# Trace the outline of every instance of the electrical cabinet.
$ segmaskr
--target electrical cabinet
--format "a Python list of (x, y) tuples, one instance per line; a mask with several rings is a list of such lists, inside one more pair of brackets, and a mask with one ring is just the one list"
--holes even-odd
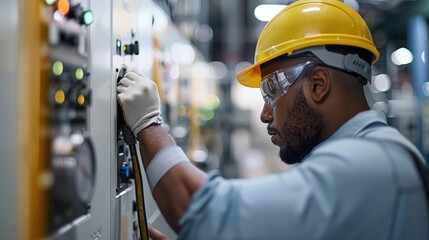
[[(11, 148), (4, 156), (12, 156), (16, 152), (16, 163), (7, 165), (15, 174), (19, 171), (19, 181), (10, 186), (16, 190), (15, 195), (7, 198), (7, 202), (14, 202), (16, 211), (1, 208), (12, 215), (13, 221), (7, 225), (2, 216), (1, 225), (11, 227), (4, 239), (139, 239), (136, 193), (130, 150), (126, 144), (119, 120), (120, 115), (116, 97), (116, 88), (119, 75), (123, 74), (124, 68), (134, 68), (155, 81), (161, 97), (164, 126), (188, 154), (199, 146), (198, 99), (193, 99), (191, 92), (198, 92), (202, 95), (205, 91), (192, 75), (196, 63), (204, 61), (190, 42), (182, 36), (166, 14), (152, 0), (117, 0), (103, 1), (81, 0), (46, 0), (42, 1), (20, 0), (18, 6), (14, 0), (5, 0), (14, 6), (14, 12), (20, 15), (20, 22), (16, 17), (12, 28), (1, 28), (2, 36), (12, 35), (11, 41), (20, 45), (19, 54), (11, 58), (17, 64), (9, 63), (7, 73), (13, 78), (6, 83), (19, 100), (16, 104), (9, 99), (3, 99), (17, 112), (6, 120), (20, 126)], [(163, 218), (149, 189), (144, 172), (142, 172), (143, 187), (147, 222), (174, 240), (176, 235)], [(12, 175), (3, 174), (10, 180)], [(2, 97), (8, 93), (2, 91)]]
[(87, 0), (69, 2), (61, 0), (57, 2), (57, 6), (45, 6), (45, 10), (48, 15), (46, 22), (48, 28), (46, 45), (49, 47), (47, 59), (47, 75), (49, 88), (48, 92), (49, 126), (51, 153), (50, 169), (54, 180), (50, 192), (49, 217), (50, 221), (49, 230), (54, 233), (60, 228), (70, 222), (89, 213), (90, 203), (95, 185), (96, 163), (96, 157), (89, 131), (89, 107), (91, 102), (90, 71), (89, 25), (93, 22), (93, 12), (88, 10), (89, 4)]
[[(134, 68), (155, 81), (161, 98), (163, 125), (193, 161), (192, 153), (202, 145), (199, 136), (199, 119), (200, 97), (216, 87), (206, 85), (200, 76), (195, 76), (195, 69), (204, 69), (204, 60), (190, 41), (183, 37), (165, 13), (151, 0), (115, 0), (103, 1), (81, 0), (19, 0), (5, 0), (0, 5), (12, 5), (10, 17), (0, 30), (2, 39), (12, 47), (2, 45), (2, 51), (11, 55), (9, 63), (2, 60), (1, 68), (8, 78), (4, 85), (11, 91), (1, 88), (2, 112), (9, 113), (3, 122), (16, 124), (9, 128), (4, 126), (0, 127), (3, 136), (13, 136), (7, 147), (2, 147), (2, 156), (17, 161), (1, 161), (2, 174), (10, 183), (6, 192), (14, 193), (2, 196), (2, 215), (0, 219), (2, 239), (139, 239), (136, 193), (130, 149), (126, 144), (119, 119), (121, 115), (116, 98), (116, 88), (119, 75), (123, 74), (125, 68)], [(142, 180), (147, 222), (171, 239), (178, 237), (165, 221), (152, 196), (143, 170)], [(19, 53), (13, 55), (15, 47)]]

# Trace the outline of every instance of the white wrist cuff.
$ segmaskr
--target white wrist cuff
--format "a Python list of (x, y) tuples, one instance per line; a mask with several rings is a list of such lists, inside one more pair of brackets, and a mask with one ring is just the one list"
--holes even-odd
[(175, 145), (171, 145), (164, 148), (156, 154), (149, 164), (146, 170), (146, 176), (152, 193), (154, 188), (165, 174), (172, 168), (178, 164), (184, 162), (190, 162), (187, 156), (179, 146)]
[(135, 136), (137, 137), (139, 132), (145, 128), (149, 126), (154, 123), (158, 124), (162, 124), (163, 122), (163, 120), (161, 116), (157, 113), (158, 114), (148, 120), (144, 118), (140, 119), (132, 128)]

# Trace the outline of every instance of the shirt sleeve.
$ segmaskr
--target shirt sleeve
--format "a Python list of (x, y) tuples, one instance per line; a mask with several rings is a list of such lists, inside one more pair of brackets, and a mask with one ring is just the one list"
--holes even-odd
[[(334, 237), (342, 236), (346, 239), (361, 239), (358, 234), (364, 229), (375, 230), (373, 236), (380, 237), (375, 239), (385, 239), (386, 236), (376, 235), (389, 231), (379, 231), (390, 227), (390, 220), (393, 216), (384, 214), (393, 212), (395, 191), (392, 182), (393, 177), (390, 171), (385, 171), (389, 166), (380, 149), (374, 148), (363, 152), (355, 147), (356, 142), (352, 142), (345, 146), (335, 146), (336, 150), (319, 151), (298, 166), (288, 171), (256, 179), (227, 180), (221, 177), (218, 172), (211, 172), (207, 180), (193, 197), (191, 204), (179, 223), (181, 226), (180, 239), (342, 239)], [(374, 151), (380, 160), (376, 162), (372, 161), (374, 157)], [(360, 156), (355, 159), (347, 159), (346, 156)]]
[[(302, 221), (290, 221), (295, 215), (304, 218), (301, 213), (309, 213), (307, 206), (312, 199), (310, 187), (302, 183), (305, 179), (296, 171), (291, 171), (285, 174), (276, 174), (253, 180), (225, 180), (216, 172), (211, 173), (209, 178), (193, 198), (192, 203), (180, 222), (182, 229), (180, 236), (184, 239), (284, 239), (285, 232), (297, 239), (305, 239), (295, 232), (289, 232), (298, 227), (296, 223)], [(288, 178), (284, 179), (286, 174)]]

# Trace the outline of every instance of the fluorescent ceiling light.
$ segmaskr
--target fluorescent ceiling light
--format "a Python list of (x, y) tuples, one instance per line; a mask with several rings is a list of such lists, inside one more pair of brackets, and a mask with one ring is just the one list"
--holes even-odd
[(423, 87), (423, 91), (425, 95), (425, 96), (429, 96), (429, 82), (427, 82), (423, 84), (422, 89)]
[(288, 5), (272, 4), (263, 4), (258, 6), (257, 6), (254, 11), (254, 14), (257, 19), (261, 21), (269, 21), (276, 15), (285, 7)]
[(385, 92), (389, 90), (391, 86), (391, 81), (390, 77), (386, 74), (382, 74), (375, 76), (373, 79), (373, 84), (377, 91), (378, 90), (380, 92)]
[(401, 49), (398, 49), (392, 53), (391, 58), (392, 62), (396, 65), (405, 65), (411, 63), (413, 60), (413, 55), (408, 49), (404, 48), (399, 48)]

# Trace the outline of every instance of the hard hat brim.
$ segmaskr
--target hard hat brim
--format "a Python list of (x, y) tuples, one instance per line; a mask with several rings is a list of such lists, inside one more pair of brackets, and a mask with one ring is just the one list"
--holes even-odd
[(259, 88), (261, 83), (261, 75), (260, 68), (259, 64), (255, 64), (240, 72), (237, 76), (237, 78), (238, 82), (244, 86), (254, 88)]

